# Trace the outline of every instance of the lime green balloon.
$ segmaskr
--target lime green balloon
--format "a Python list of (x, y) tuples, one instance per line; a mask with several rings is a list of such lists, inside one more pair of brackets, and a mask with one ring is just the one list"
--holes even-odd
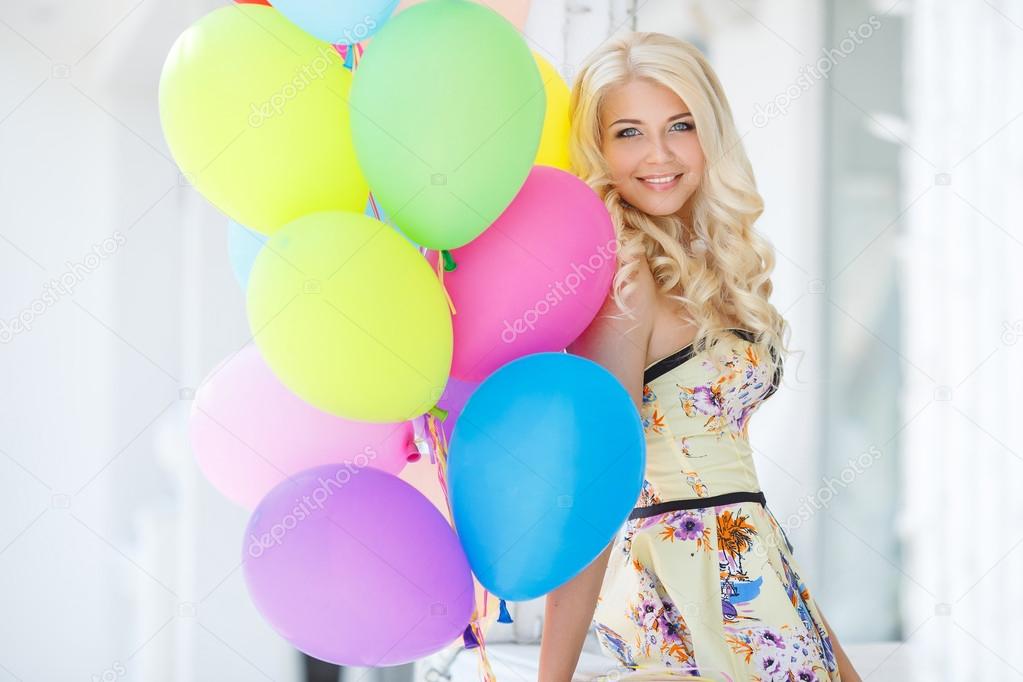
[(166, 140), (186, 179), (225, 214), (240, 223), (268, 235), (300, 215), (323, 210), (363, 211), (369, 192), (354, 155), (347, 102), (352, 78), (334, 48), (302, 31), (271, 7), (248, 4), (224, 6), (199, 19), (176, 40), (164, 64), (159, 87), (160, 116)]
[(473, 240), (503, 212), (524, 183), (536, 157), (546, 110), (546, 92), (532, 53), (514, 26), (493, 10), (469, 0), (432, 0), (406, 9), (391, 19), (368, 45), (355, 74), (351, 97), (352, 130), (359, 163), (385, 213), (416, 243), (438, 250), (455, 248)]
[(247, 309), (251, 331), (264, 359), (280, 380), (302, 399), (325, 411), (351, 420), (371, 422), (398, 422), (412, 419), (436, 405), (448, 380), (453, 348), (452, 322), (447, 298), (427, 260), (394, 229), (366, 215), (343, 212), (324, 212), (301, 217), (278, 230), (261, 250), (252, 268), (247, 293)]

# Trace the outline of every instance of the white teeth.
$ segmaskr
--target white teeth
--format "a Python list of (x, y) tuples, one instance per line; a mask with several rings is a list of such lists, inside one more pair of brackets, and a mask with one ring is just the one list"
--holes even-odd
[(666, 184), (671, 182), (675, 180), (679, 176), (671, 176), (656, 178), (647, 178), (643, 180), (652, 184)]

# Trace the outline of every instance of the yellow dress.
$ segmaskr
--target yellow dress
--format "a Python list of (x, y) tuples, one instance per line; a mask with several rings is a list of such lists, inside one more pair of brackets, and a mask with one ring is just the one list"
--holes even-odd
[(828, 635), (816, 605), (802, 581), (786, 535), (768, 510), (757, 479), (748, 438), (748, 418), (778, 388), (782, 369), (769, 379), (751, 332), (732, 328), (734, 341), (697, 353), (691, 344), (645, 370), (641, 413), (647, 445), (646, 474), (639, 503), (615, 538), (592, 622), (602, 649), (627, 669), (671, 679), (715, 680), (724, 682), (838, 680), (837, 666)]

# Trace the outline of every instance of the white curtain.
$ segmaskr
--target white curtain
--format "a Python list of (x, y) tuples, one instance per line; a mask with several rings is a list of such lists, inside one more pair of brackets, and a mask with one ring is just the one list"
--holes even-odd
[(1023, 6), (1010, 0), (916, 0), (908, 22), (906, 92), (910, 134), (903, 150), (904, 185), (910, 198), (925, 193), (906, 214), (902, 262), (905, 298), (903, 355), (918, 369), (906, 372), (900, 409), (907, 424), (903, 432), (902, 511), (897, 522), (904, 544), (902, 592), (903, 646), (892, 658), (915, 662), (921, 680), (1008, 679), (1023, 675), (1019, 656), (1017, 614), (1023, 602), (1023, 526), (1023, 453), (1018, 426), (1023, 407), (1018, 384), (1023, 356), (1023, 275), (1019, 266), (1023, 253), (1023, 236), (1016, 202), (1023, 187)]

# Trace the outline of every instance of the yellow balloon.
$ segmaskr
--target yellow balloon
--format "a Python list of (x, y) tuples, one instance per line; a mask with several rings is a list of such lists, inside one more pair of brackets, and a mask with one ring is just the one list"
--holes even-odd
[(540, 71), (547, 97), (547, 106), (542, 135), (535, 164), (550, 166), (570, 171), (568, 147), (570, 124), (569, 113), (570, 91), (568, 86), (555, 68), (538, 53), (534, 50), (533, 54)]
[(233, 4), (210, 12), (185, 31), (173, 45), (164, 65), (159, 86), (160, 117), (167, 143), (185, 178), (226, 215), (247, 227), (269, 235), (287, 222), (311, 212), (327, 210), (364, 211), (369, 190), (356, 161), (351, 140), (347, 102), (352, 76), (333, 47), (306, 34), (270, 6)]
[(447, 298), (433, 270), (416, 248), (389, 226), (365, 215), (343, 212), (323, 212), (301, 217), (278, 230), (260, 251), (251, 273), (247, 293), (247, 312), (253, 337), (269, 367), (296, 395), (323, 411), (352, 420), (370, 422), (402, 422), (420, 415), (435, 405), (442, 394), (450, 370), (453, 345), (452, 323)]

